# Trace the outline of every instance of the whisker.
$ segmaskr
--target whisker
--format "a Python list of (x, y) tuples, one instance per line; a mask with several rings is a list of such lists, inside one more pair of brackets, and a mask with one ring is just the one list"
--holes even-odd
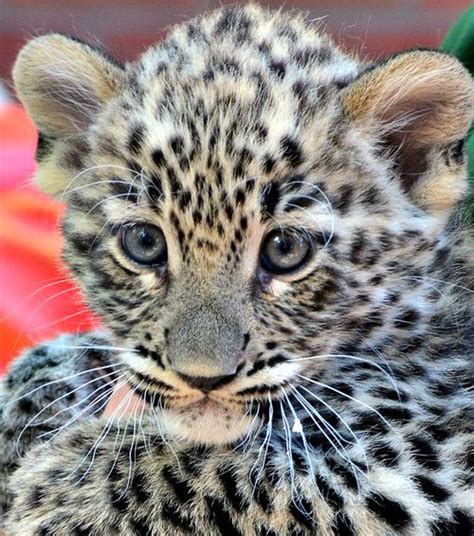
[(295, 472), (293, 464), (292, 453), (291, 430), (284, 409), (283, 404), (281, 398), (279, 401), (282, 418), (283, 425), (285, 433), (286, 450), (289, 464), (290, 478), (290, 484), (291, 496), (294, 497), (295, 487)]
[[(262, 444), (259, 448), (256, 460), (251, 470), (252, 475), (256, 465), (260, 464), (260, 458), (263, 452), (263, 460), (261, 464), (260, 469), (256, 476), (253, 488), (252, 497), (255, 492), (255, 490), (261, 475), (264, 469), (272, 433), (273, 419), (273, 405), (270, 393), (268, 393), (269, 405), (269, 417), (267, 423), (267, 428), (264, 439)], [(263, 425), (263, 418), (262, 423)]]
[[(365, 465), (367, 470), (369, 469), (368, 461), (365, 450), (360, 440), (350, 426), (340, 414), (329, 404), (323, 399), (319, 397), (311, 391), (301, 384), (299, 387), (305, 391), (311, 396), (330, 410), (340, 421), (348, 431), (355, 441), (361, 450), (364, 458)], [(296, 387), (293, 388), (302, 396)], [(340, 435), (341, 439), (343, 439)]]
[[(328, 442), (329, 442), (340, 457), (351, 465), (359, 493), (360, 491), (360, 484), (357, 476), (356, 471), (363, 473), (354, 463), (351, 459), (346, 449), (341, 441), (342, 437), (340, 435), (313, 406), (310, 405), (299, 392), (294, 391), (295, 397), (322, 434)], [(321, 426), (322, 424), (334, 439), (338, 446), (335, 445), (333, 441)], [(342, 451), (339, 450), (338, 445)]]
[(365, 403), (333, 387), (302, 375), (298, 374), (297, 376), (303, 379), (321, 387), (328, 389), (357, 403), (368, 409), (376, 414), (394, 433), (398, 435), (398, 432), (394, 428), (385, 418), (379, 411)]
[(23, 399), (26, 397), (30, 396), (36, 392), (41, 389), (57, 383), (63, 382), (81, 375), (88, 374), (97, 371), (102, 370), (113, 367), (119, 367), (119, 364), (112, 364), (93, 368), (78, 372), (68, 376), (47, 382), (20, 396), (14, 399), (8, 401), (5, 405), (6, 407)]
[(84, 384), (82, 384), (70, 391), (62, 395), (54, 400), (50, 402), (32, 417), (21, 431), (17, 439), (16, 444), (16, 451), (19, 457), (21, 457), (20, 450), (20, 442), (22, 437), (25, 432), (40, 415), (50, 407), (65, 398), (90, 384), (95, 382), (101, 379), (101, 376), (88, 381)]
[(65, 424), (60, 427), (37, 437), (41, 437), (53, 433), (55, 434), (45, 443), (47, 444), (50, 442), (65, 429), (70, 426), (75, 422), (85, 413), (91, 408), (105, 399), (103, 403), (91, 413), (88, 415), (90, 416), (94, 415), (100, 411), (105, 408), (109, 401), (111, 395), (116, 387), (121, 387), (127, 382), (120, 382), (117, 384), (108, 384), (100, 388), (93, 393), (97, 395), (97, 391), (107, 386), (107, 390), (96, 398), (84, 408), (70, 419)]
[[(315, 480), (315, 473), (312, 461), (312, 458), (309, 452), (309, 449), (305, 434), (302, 428), (300, 433), (301, 435), (306, 455), (308, 463), (310, 470), (310, 476), (313, 482)], [(295, 421), (295, 422), (299, 421), (299, 417), (298, 417), (294, 408), (290, 401), (289, 397), (283, 388), (282, 391)], [(292, 387), (292, 392), (294, 389)]]
[(371, 365), (381, 371), (387, 378), (396, 391), (398, 392), (398, 388), (394, 379), (382, 366), (375, 362), (371, 360), (357, 356), (348, 355), (344, 354), (324, 354), (320, 355), (310, 356), (288, 359), (288, 362), (296, 362), (307, 361), (317, 359), (340, 358), (345, 358), (370, 364)]
[[(89, 456), (92, 452), (92, 458), (87, 469), (86, 470), (78, 481), (73, 484), (78, 485), (87, 475), (92, 467), (93, 463), (94, 463), (97, 450), (104, 440), (111, 428), (113, 423), (113, 419), (115, 416), (115, 411), (114, 411), (107, 422), (106, 426), (102, 430), (98, 437), (91, 448), (83, 458), (81, 462), (71, 474), (70, 477), (76, 470), (80, 468), (82, 464)], [(142, 382), (129, 393), (130, 397), (129, 401), (127, 405), (128, 410), (128, 405), (131, 400), (131, 398), (138, 388), (143, 384), (143, 379)], [(129, 420), (128, 418), (126, 427), (127, 429)], [(121, 446), (122, 448), (123, 442)]]
[[(113, 385), (113, 383), (121, 377), (125, 375), (124, 372), (122, 375), (112, 379), (114, 382), (106, 382), (104, 385), (100, 386), (84, 398), (80, 400), (71, 406), (68, 406), (62, 409), (55, 414), (40, 422), (35, 424), (34, 426), (40, 426), (45, 424), (53, 420), (64, 412), (69, 411), (75, 407), (81, 405), (84, 401), (88, 399), (99, 391), (108, 386)], [(119, 373), (119, 371), (113, 371), (105, 375), (98, 377), (95, 381), (114, 375)]]

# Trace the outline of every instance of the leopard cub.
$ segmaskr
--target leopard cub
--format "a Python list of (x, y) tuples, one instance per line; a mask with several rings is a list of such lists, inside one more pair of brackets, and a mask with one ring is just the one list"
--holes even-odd
[[(473, 498), (469, 463), (472, 450), (472, 390), (468, 386), (474, 337), (472, 239), (461, 208), (467, 189), (464, 140), (474, 115), (472, 78), (456, 59), (436, 51), (414, 49), (370, 65), (337, 47), (321, 29), (300, 15), (248, 6), (227, 7), (177, 26), (133, 63), (121, 65), (97, 48), (63, 35), (49, 34), (31, 40), (20, 52), (13, 73), (18, 96), (40, 131), (37, 180), (42, 190), (66, 202), (64, 258), (93, 311), (103, 320), (102, 332), (65, 336), (25, 353), (13, 365), (0, 390), (1, 488), (6, 530), (13, 535), (317, 535), (464, 535), (472, 533)], [(128, 388), (109, 417), (100, 417), (113, 392)], [(139, 396), (143, 404), (130, 411), (131, 395)]]

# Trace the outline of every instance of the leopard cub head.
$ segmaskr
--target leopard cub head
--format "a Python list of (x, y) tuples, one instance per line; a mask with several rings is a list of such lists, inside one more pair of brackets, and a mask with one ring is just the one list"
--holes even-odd
[(277, 405), (319, 377), (330, 383), (339, 358), (383, 352), (387, 360), (409, 359), (399, 351), (417, 334), (422, 340), (440, 300), (423, 278), (441, 271), (450, 254), (449, 220), (467, 190), (462, 143), (472, 118), (473, 96), (471, 77), (454, 58), (435, 51), (408, 51), (370, 66), (339, 50), (326, 35), (300, 17), (251, 7), (225, 8), (177, 27), (133, 63), (120, 65), (102, 51), (64, 35), (51, 34), (33, 39), (22, 49), (13, 71), (18, 94), (40, 131), (37, 180), (44, 190), (66, 202), (64, 257), (92, 307), (124, 350), (119, 356), (128, 380), (140, 394), (159, 409), (170, 432), (192, 442), (231, 443), (244, 436)]

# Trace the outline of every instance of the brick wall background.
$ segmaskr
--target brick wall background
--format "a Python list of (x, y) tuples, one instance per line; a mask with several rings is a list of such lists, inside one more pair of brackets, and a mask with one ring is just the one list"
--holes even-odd
[[(102, 42), (118, 59), (132, 59), (150, 44), (165, 35), (168, 26), (227, 2), (227, 0), (10, 0), (0, 0), (0, 78), (6, 80), (8, 86), (11, 67), (18, 50), (29, 37), (49, 31), (71, 33), (86, 40)], [(327, 27), (337, 41), (342, 42), (371, 57), (381, 57), (404, 48), (417, 46), (436, 47), (447, 29), (469, 3), (468, 0), (264, 0), (264, 4), (276, 7), (284, 5), (284, 9), (299, 8), (307, 10), (312, 18), (324, 17)]]

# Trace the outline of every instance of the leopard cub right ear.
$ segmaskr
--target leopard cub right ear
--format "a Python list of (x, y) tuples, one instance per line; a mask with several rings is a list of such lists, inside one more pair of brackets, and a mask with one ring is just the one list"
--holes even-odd
[(384, 146), (393, 159), (401, 188), (415, 204), (431, 212), (447, 213), (465, 196), (468, 186), (465, 167), (460, 157), (458, 166), (444, 166), (445, 154), (453, 152), (453, 147), (462, 147), (462, 143), (474, 118), (474, 84), (468, 72), (456, 58), (437, 51), (415, 50), (399, 54), (365, 72), (344, 90), (343, 101), (346, 113), (355, 125), (363, 131), (368, 132)]

